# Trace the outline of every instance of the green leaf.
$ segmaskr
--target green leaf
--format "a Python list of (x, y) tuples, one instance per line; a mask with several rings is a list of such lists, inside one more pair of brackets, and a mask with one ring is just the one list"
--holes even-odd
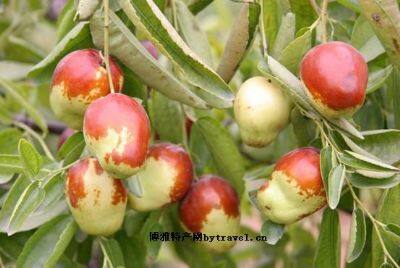
[(329, 191), (329, 177), (333, 168), (333, 163), (334, 159), (333, 150), (329, 147), (324, 147), (320, 152), (320, 163), (321, 175), (323, 180), (325, 191), (327, 194)]
[(390, 60), (395, 67), (400, 68), (400, 32), (398, 29), (398, 25), (400, 25), (400, 13), (397, 1), (395, 0), (387, 0), (383, 1), (373, 0), (359, 0), (362, 14), (368, 19), (380, 41), (385, 48)]
[(196, 15), (198, 13), (208, 6), (210, 4), (214, 1), (212, 0), (191, 0), (189, 4), (188, 5), (189, 9), (192, 13)]
[(352, 262), (360, 256), (363, 250), (365, 244), (366, 238), (366, 227), (365, 220), (363, 212), (360, 208), (354, 208), (352, 215), (352, 221), (350, 231), (350, 241), (347, 250), (347, 255), (346, 259), (347, 263)]
[(357, 13), (361, 12), (360, 11), (360, 8), (359, 1), (357, 0), (337, 0), (337, 2), (346, 7)]
[(11, 235), (19, 231), (19, 230), (22, 225), (27, 219), (30, 214), (37, 209), (44, 199), (45, 197), (45, 193), (44, 189), (40, 188), (38, 181), (34, 181), (27, 187), (20, 197), (17, 203), (11, 216), (7, 233)]
[(28, 75), (31, 78), (37, 78), (42, 79), (50, 77), (54, 69), (57, 64), (64, 56), (73, 51), (80, 49), (91, 47), (93, 46), (91, 41), (89, 27), (89, 22), (80, 22), (70, 31), (58, 43), (48, 55), (40, 62), (33, 67), (30, 71)]
[(261, 164), (257, 166), (247, 170), (244, 176), (244, 179), (247, 180), (264, 179), (269, 177), (272, 173), (275, 167), (275, 164), (269, 165)]
[(395, 172), (399, 171), (399, 169), (390, 165), (384, 163), (379, 160), (362, 155), (351, 151), (345, 150), (343, 154), (340, 156), (340, 160), (346, 165), (357, 169), (361, 169), (375, 171), (395, 171)]
[(365, 150), (375, 156), (387, 163), (394, 164), (400, 160), (399, 149), (400, 151), (400, 130), (392, 129), (386, 129), (388, 130), (383, 130), (369, 131), (363, 132), (364, 140), (360, 141), (357, 141), (357, 144)]
[(19, 143), (18, 148), (20, 154), (23, 162), (25, 166), (28, 170), (30, 174), (34, 176), (34, 175), (38, 174), (42, 166), (43, 162), (42, 156), (38, 153), (34, 146), (24, 139), (21, 139)]
[(351, 38), (351, 43), (364, 57), (367, 62), (371, 61), (379, 56), (385, 52), (385, 49), (384, 49), (368, 21), (363, 15), (360, 15), (355, 22)]
[(94, 13), (98, 6), (100, 1), (98, 0), (79, 0), (77, 8), (76, 17), (76, 19), (82, 20), (86, 20), (91, 17)]
[(177, 16), (180, 31), (184, 39), (188, 45), (197, 55), (201, 57), (204, 62), (209, 66), (212, 67), (214, 66), (210, 44), (207, 35), (201, 30), (200, 26), (195, 17), (191, 12), (184, 2), (180, 1), (175, 1)]
[(281, 16), (281, 11), (279, 5), (279, 1), (275, 0), (262, 0), (262, 18), (264, 27), (264, 31), (269, 50), (273, 48), (277, 33), (278, 33), (280, 24)]
[(347, 173), (347, 176), (351, 183), (353, 185), (358, 188), (370, 189), (371, 188), (383, 188), (381, 189), (391, 188), (399, 184), (400, 180), (400, 176), (398, 175), (387, 178), (378, 178), (380, 179), (375, 178), (367, 177), (357, 173)]
[(71, 216), (67, 215), (63, 215), (58, 217), (42, 226), (32, 235), (25, 245), (17, 261), (17, 267), (54, 267), (57, 262), (69, 244), (74, 235), (77, 230), (77, 226)]
[(68, 0), (65, 5), (57, 20), (57, 39), (60, 40), (65, 37), (65, 35), (77, 24), (74, 20), (75, 15), (76, 13), (75, 4), (75, 0)]
[(180, 37), (168, 20), (160, 11), (152, 0), (139, 0), (132, 2), (128, 0), (120, 0), (119, 2), (126, 15), (128, 16), (135, 26), (144, 31), (157, 47), (175, 64), (176, 68), (180, 70), (185, 78), (192, 84), (196, 86), (196, 93), (200, 96), (211, 106), (218, 108), (228, 108), (232, 106), (234, 97), (228, 85), (209, 67), (203, 63), (201, 59), (192, 51)]
[(144, 248), (136, 238), (132, 237), (128, 237), (125, 232), (119, 232), (115, 235), (117, 240), (122, 246), (121, 248), (123, 253), (125, 264), (127, 268), (145, 268), (146, 266), (145, 261), (145, 257), (146, 253)]
[[(147, 85), (163, 94), (169, 98), (197, 108), (206, 108), (206, 103), (198, 97), (185, 85), (179, 81), (168, 71), (162, 67), (142, 45), (119, 18), (112, 12), (110, 12), (110, 49), (115, 57), (116, 57), (129, 68)], [(102, 14), (99, 12), (92, 17), (90, 25), (93, 40), (97, 47), (103, 48), (103, 29), (104, 22)]]
[(329, 119), (327, 120), (340, 130), (344, 131), (349, 134), (359, 139), (363, 140), (364, 138), (361, 132), (355, 128), (353, 124), (351, 123), (346, 119), (342, 117), (338, 119)]
[(12, 81), (20, 80), (26, 77), (26, 76), (32, 67), (33, 65), (29, 63), (25, 63), (16, 61), (0, 61), (0, 77), (6, 78)]
[(400, 248), (400, 228), (398, 225), (392, 224), (387, 224), (383, 229), (386, 237), (392, 242), (399, 248)]
[(15, 128), (7, 128), (0, 130), (0, 150), (1, 154), (13, 154), (17, 152), (17, 149), (19, 141), (22, 136), (22, 132), (19, 129)]
[(286, 46), (281, 53), (278, 61), (282, 64), (291, 72), (297, 74), (299, 70), (300, 63), (303, 57), (306, 53), (311, 47), (311, 43), (312, 31), (314, 30), (309, 28), (300, 36), (295, 39)]
[(332, 209), (336, 208), (340, 200), (341, 192), (346, 173), (346, 169), (344, 165), (338, 165), (331, 170), (329, 174), (327, 195), (329, 207)]
[(368, 77), (367, 94), (369, 94), (375, 91), (383, 86), (386, 81), (390, 76), (392, 72), (393, 68), (390, 64), (387, 67), (379, 69), (375, 71), (370, 72)]
[(261, 235), (266, 237), (266, 243), (270, 245), (274, 245), (282, 238), (284, 231), (284, 225), (278, 224), (267, 220), (267, 221), (264, 222), (261, 229)]
[(326, 208), (324, 211), (318, 241), (317, 248), (314, 259), (314, 267), (323, 268), (329, 268), (340, 267), (340, 247), (341, 243), (340, 228), (339, 219), (337, 211)]
[(44, 133), (45, 134), (47, 134), (47, 125), (43, 117), (36, 108), (23, 97), (16, 89), (14, 84), (13, 83), (2, 78), (0, 78), (0, 87), (13, 99), (21, 106), (34, 121)]
[(280, 59), (283, 50), (294, 40), (295, 36), (295, 16), (293, 13), (289, 12), (282, 17), (282, 21), (280, 25), (279, 30), (276, 37), (273, 48), (271, 52), (272, 57)]
[(8, 228), (8, 224), (13, 211), (20, 197), (31, 182), (29, 179), (24, 176), (20, 175), (13, 184), (11, 188), (8, 192), (5, 200), (0, 211), (0, 231), (3, 232), (7, 232)]
[(24, 171), (24, 165), (21, 161), (21, 159), (19, 155), (9, 155), (1, 154), (0, 157), (0, 167), (2, 174), (6, 174), (21, 173)]
[(235, 143), (227, 130), (218, 122), (216, 120), (209, 117), (204, 117), (197, 120), (195, 124), (199, 129), (212, 156), (220, 175), (229, 180), (235, 188), (240, 197), (243, 193), (244, 189), (244, 183), (243, 178), (245, 171), (242, 157)]
[(317, 19), (317, 15), (315, 11), (311, 5), (311, 2), (308, 0), (290, 0), (291, 9), (292, 9), (295, 15), (296, 19), (296, 32), (306, 27), (308, 27)]
[(63, 165), (65, 166), (70, 164), (74, 162), (79, 159), (84, 149), (86, 144), (85, 145), (84, 137), (82, 132), (77, 132), (67, 139), (61, 147), (58, 152), (58, 158), (60, 159), (64, 159)]
[[(152, 91), (151, 96), (151, 103), (150, 107), (151, 113), (151, 121), (156, 132), (158, 134), (161, 141), (169, 141), (176, 144), (182, 143), (183, 139), (184, 124), (185, 120), (183, 112), (181, 107), (179, 103), (171, 100), (157, 92)], [(175, 122), (172, 125), (171, 122)]]
[[(391, 224), (400, 225), (400, 219), (399, 215), (400, 211), (400, 207), (398, 205), (400, 202), (400, 185), (397, 185), (396, 187), (386, 190), (384, 194), (382, 195), (379, 206), (378, 211), (376, 215), (376, 219), (382, 222)], [(372, 260), (371, 267), (377, 267), (384, 262), (384, 255), (379, 239), (374, 230), (372, 238)], [(398, 245), (389, 239), (383, 233), (385, 245), (388, 251), (395, 260), (398, 260), (400, 257), (400, 253)]]
[(100, 241), (100, 245), (104, 256), (104, 260), (107, 265), (106, 267), (114, 268), (121, 267), (125, 267), (125, 264), (123, 254), (121, 248), (119, 244), (116, 240), (112, 239), (102, 238)]
[(250, 48), (254, 40), (255, 34), (259, 20), (260, 12), (260, 6), (256, 3), (245, 3), (242, 7), (236, 18), (225, 46), (223, 55), (222, 56), (217, 69), (217, 73), (228, 83), (234, 75), (238, 67)]

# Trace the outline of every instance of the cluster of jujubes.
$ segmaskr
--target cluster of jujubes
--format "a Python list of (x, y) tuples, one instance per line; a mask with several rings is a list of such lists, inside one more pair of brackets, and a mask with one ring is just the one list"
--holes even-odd
[[(304, 57), (300, 66), (300, 75), (307, 95), (312, 105), (321, 116), (329, 119), (333, 119), (344, 116), (352, 116), (363, 104), (365, 98), (368, 79), (368, 67), (362, 55), (354, 48), (344, 42), (330, 42), (313, 47)], [(264, 216), (274, 222), (282, 224), (289, 224), (315, 212), (326, 204), (326, 197), (320, 169), (320, 158), (318, 149), (312, 148), (300, 148), (285, 155), (277, 162), (270, 179), (265, 182), (257, 191), (256, 198), (259, 208)], [(288, 125), (291, 106), (288, 97), (280, 86), (272, 81), (262, 77), (255, 77), (248, 80), (239, 88), (234, 105), (234, 114), (239, 127), (243, 143), (253, 147), (263, 147), (272, 142), (282, 129)]]
[[(57, 66), (54, 73), (50, 96), (50, 102), (55, 114), (69, 126), (60, 137), (58, 148), (74, 133), (74, 129), (83, 131), (86, 144), (92, 156), (80, 160), (70, 168), (67, 174), (66, 191), (67, 200), (73, 216), (82, 230), (91, 235), (111, 235), (121, 227), (128, 200), (131, 207), (138, 212), (160, 209), (184, 199), (180, 207), (180, 214), (183, 227), (191, 232), (202, 232), (206, 234), (237, 234), (239, 229), (239, 200), (235, 191), (227, 181), (215, 176), (206, 176), (194, 184), (193, 164), (187, 151), (180, 146), (169, 143), (157, 143), (149, 147), (150, 137), (150, 124), (146, 111), (138, 101), (122, 93), (124, 77), (119, 65), (110, 56), (111, 75), (115, 93), (111, 92), (102, 52), (92, 49), (86, 49), (73, 52), (64, 57)], [(129, 178), (139, 180), (143, 192), (140, 197), (126, 191), (122, 179)], [(219, 252), (229, 249), (233, 246), (232, 242), (226, 243), (205, 243), (206, 247)], [(159, 55), (150, 42), (143, 42), (145, 47), (156, 59)], [(192, 121), (188, 119), (184, 123), (189, 134)]]

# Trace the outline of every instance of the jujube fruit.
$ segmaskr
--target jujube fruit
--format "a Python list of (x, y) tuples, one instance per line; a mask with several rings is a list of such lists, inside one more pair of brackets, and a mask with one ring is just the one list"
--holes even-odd
[(136, 175), (140, 181), (143, 192), (142, 198), (129, 193), (129, 201), (132, 208), (138, 211), (146, 211), (158, 209), (168, 204), (178, 201), (183, 198), (192, 183), (193, 175), (193, 166), (188, 153), (180, 146), (168, 143), (160, 143), (150, 147), (144, 166)]
[(351, 116), (363, 105), (365, 98), (368, 79), (368, 68), (365, 60), (361, 54), (354, 48), (351, 45), (338, 41), (319, 45), (311, 49), (304, 57), (301, 63), (300, 74), (302, 80), (306, 88), (307, 93), (316, 109), (323, 115), (328, 118), (337, 118), (343, 116)]
[(318, 149), (307, 147), (294, 150), (288, 153), (278, 160), (270, 179), (259, 189), (256, 196), (259, 208), (264, 216), (274, 222), (282, 224), (288, 224), (293, 223), (315, 212), (326, 204), (326, 197), (323, 183), (320, 171), (320, 155)]
[[(180, 220), (185, 230), (193, 233), (200, 232), (207, 235), (238, 235), (240, 231), (240, 224), (239, 199), (237, 194), (233, 187), (225, 180), (215, 175), (203, 175), (192, 186), (180, 205), (179, 212)], [(211, 251), (222, 252), (229, 250), (235, 245), (235, 241), (228, 241), (225, 238), (225, 241), (211, 241), (213, 242), (202, 241), (203, 246)]]
[(67, 174), (67, 179), (65, 192), (70, 209), (75, 220), (83, 231), (91, 235), (101, 235), (105, 236), (113, 234), (121, 227), (124, 217), (127, 200), (126, 191), (121, 181), (113, 178), (101, 168), (98, 161), (94, 158), (87, 158), (81, 160), (70, 168)]
[(288, 125), (289, 121), (291, 106), (290, 100), (279, 87), (263, 77), (253, 77), (242, 84), (237, 93), (234, 103), (234, 114), (236, 121), (239, 126), (240, 132), (243, 142), (247, 145), (254, 147), (264, 147), (273, 141), (281, 131)]
[(85, 114), (83, 131), (86, 143), (89, 149), (98, 159), (102, 167), (113, 176), (120, 178), (125, 178), (136, 173), (145, 161), (150, 137), (150, 123), (147, 115), (142, 105), (132, 98), (119, 93), (110, 94), (95, 101), (89, 106)]
[[(72, 52), (65, 56), (57, 65), (53, 74), (50, 96), (50, 105), (56, 116), (70, 127), (74, 129), (81, 129), (82, 127), (84, 113), (91, 102), (110, 93), (108, 78), (102, 55), (100, 51), (93, 49), (85, 49)], [(121, 91), (123, 86), (123, 74), (120, 68), (110, 56), (110, 67), (114, 87), (117, 92)]]

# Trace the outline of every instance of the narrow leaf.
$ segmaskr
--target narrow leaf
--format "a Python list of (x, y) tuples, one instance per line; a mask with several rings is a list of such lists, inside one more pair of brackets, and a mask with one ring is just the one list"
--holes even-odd
[(354, 208), (352, 216), (352, 220), (349, 238), (350, 236), (350, 241), (348, 246), (347, 253), (346, 261), (348, 262), (352, 262), (360, 256), (363, 250), (365, 244), (366, 238), (366, 227), (364, 215), (361, 209), (359, 208)]
[(346, 169), (344, 165), (339, 165), (332, 169), (329, 175), (329, 179), (328, 184), (329, 184), (327, 194), (328, 202), (329, 206), (331, 209), (335, 209), (340, 201), (340, 197), (343, 184), (345, 176)]
[(119, 244), (116, 240), (112, 239), (109, 239), (103, 238), (100, 240), (100, 244), (103, 254), (104, 254), (104, 258), (106, 262), (110, 268), (125, 267), (125, 265), (123, 255), (121, 248)]
[(77, 132), (67, 139), (61, 147), (58, 152), (58, 158), (60, 159), (64, 159), (63, 165), (65, 166), (70, 164), (79, 159), (85, 147), (85, 143), (84, 139), (83, 134), (82, 132)]
[(19, 143), (18, 148), (20, 154), (23, 162), (25, 166), (28, 170), (31, 175), (35, 175), (38, 174), (41, 168), (43, 163), (43, 159), (42, 157), (37, 151), (31, 143), (24, 139), (21, 139)]

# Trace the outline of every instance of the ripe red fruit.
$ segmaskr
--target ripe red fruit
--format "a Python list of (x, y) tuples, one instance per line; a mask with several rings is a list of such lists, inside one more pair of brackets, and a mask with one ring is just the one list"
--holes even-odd
[(66, 188), (65, 191), (68, 203), (75, 220), (83, 231), (91, 235), (110, 235), (117, 231), (121, 226), (123, 221), (127, 200), (126, 195), (126, 191), (121, 181), (113, 178), (101, 168), (96, 158), (88, 158), (80, 161), (70, 168), (67, 174)]
[(133, 194), (129, 194), (129, 201), (132, 208), (138, 211), (146, 211), (158, 209), (168, 204), (178, 201), (183, 198), (192, 183), (193, 175), (193, 166), (188, 153), (181, 147), (177, 145), (168, 143), (161, 143), (152, 146), (149, 150), (144, 166), (137, 174), (142, 186), (143, 193), (143, 197), (137, 197)]
[(354, 47), (342, 42), (337, 41), (319, 45), (311, 49), (304, 57), (301, 64), (300, 75), (307, 89), (308, 94), (315, 107), (320, 113), (329, 118), (336, 118), (342, 116), (351, 116), (363, 105), (365, 97), (368, 78), (368, 67), (362, 55)]
[(134, 99), (119, 93), (110, 94), (93, 102), (88, 108), (85, 114), (83, 131), (86, 143), (91, 152), (98, 158), (102, 168), (114, 176), (120, 178), (125, 178), (132, 175), (137, 172), (144, 162), (146, 157), (150, 136), (150, 125), (148, 117), (143, 107)]
[(68, 138), (74, 134), (74, 130), (70, 128), (66, 128), (61, 134), (59, 137), (59, 139), (57, 145), (57, 149), (60, 149), (61, 147), (65, 142)]
[(326, 197), (320, 170), (320, 155), (318, 150), (314, 148), (308, 147), (294, 150), (283, 156), (277, 163), (271, 176), (271, 180), (266, 181), (264, 185), (257, 191), (257, 199), (260, 210), (267, 218), (274, 222), (282, 224), (289, 224), (297, 221), (315, 212), (326, 204)]
[(157, 49), (151, 41), (145, 40), (143, 41), (141, 41), (141, 43), (146, 49), (153, 57), (153, 58), (158, 59), (159, 57), (158, 51)]
[[(195, 183), (194, 183), (181, 204), (179, 210), (180, 219), (184, 228), (193, 233), (198, 232), (208, 235), (238, 235), (240, 228), (240, 224), (239, 199), (237, 194), (233, 187), (225, 180), (215, 175), (204, 175)], [(227, 241), (225, 238), (225, 241), (217, 241), (209, 242), (203, 241), (203, 245), (208, 249), (218, 252), (223, 252), (230, 249), (234, 246), (235, 241)]]
[[(92, 49), (85, 49), (72, 52), (67, 55), (60, 61), (55, 69), (52, 80), (50, 96), (50, 104), (56, 116), (70, 127), (76, 129), (82, 129), (83, 116), (89, 104), (95, 100), (110, 93), (108, 79), (106, 69), (100, 51)], [(117, 92), (122, 91), (123, 81), (123, 72), (110, 56), (110, 66), (114, 87)]]

